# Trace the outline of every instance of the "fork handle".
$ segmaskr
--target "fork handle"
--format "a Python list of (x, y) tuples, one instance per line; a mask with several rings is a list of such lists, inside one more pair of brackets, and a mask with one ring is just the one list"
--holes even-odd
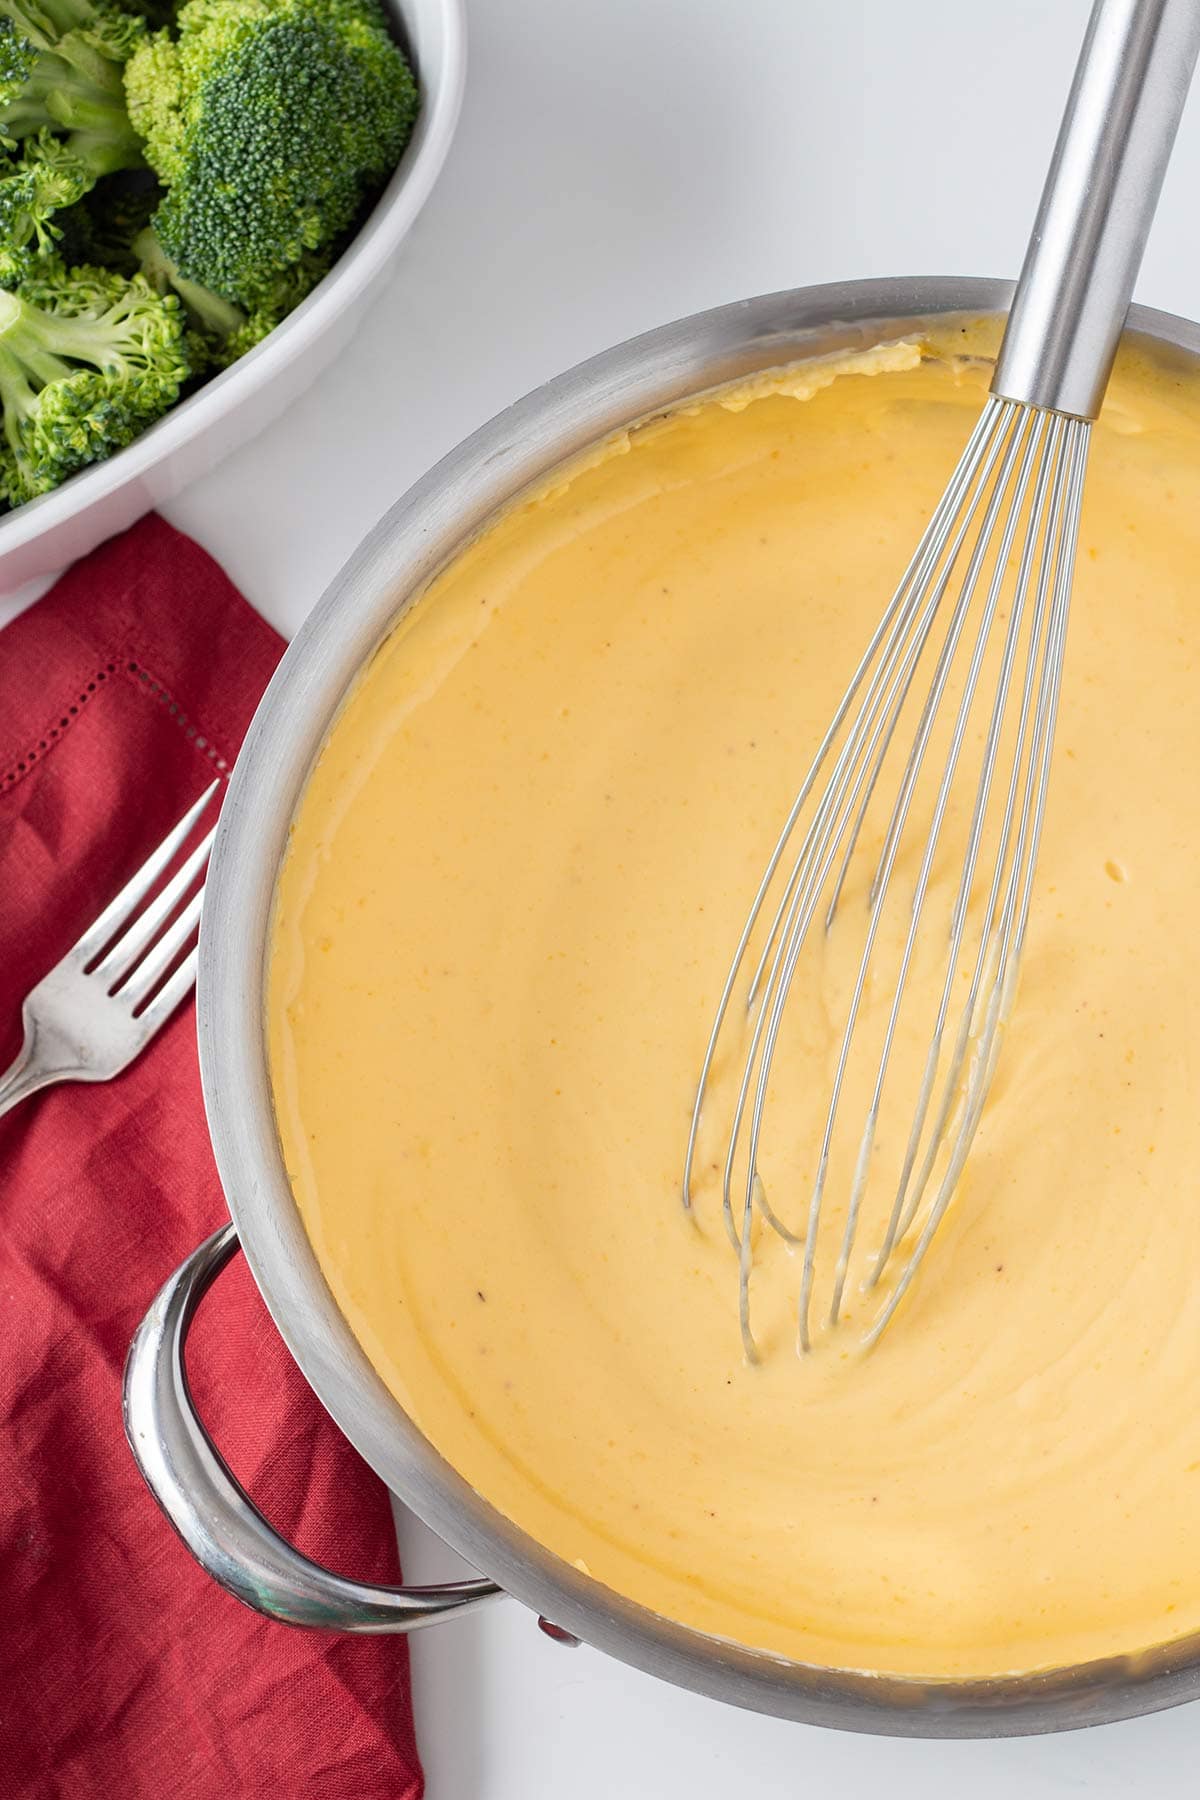
[(1200, 45), (1200, 0), (1095, 0), (996, 368), (992, 391), (995, 396), (1091, 420), (1099, 413)]
[(38, 1058), (35, 1040), (28, 1034), (20, 1052), (9, 1068), (0, 1075), (0, 1119), (32, 1094), (49, 1085), (66, 1078), (63, 1071), (49, 1068)]

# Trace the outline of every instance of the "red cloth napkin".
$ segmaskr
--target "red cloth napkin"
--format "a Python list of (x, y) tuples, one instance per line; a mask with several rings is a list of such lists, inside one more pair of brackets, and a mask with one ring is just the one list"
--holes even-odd
[[(0, 1125), (0, 1796), (52, 1800), (251, 1800), (266, 1794), (317, 1800), (415, 1800), (421, 1793), (404, 1640), (334, 1638), (267, 1623), (224, 1594), (192, 1563), (147, 1494), (122, 1437), (120, 1387), (123, 1361), (132, 1333), (164, 1276), (226, 1215), (203, 1120), (190, 1004), (121, 1078), (107, 1085), (59, 1085), (24, 1103)], [(212, 777), (230, 765), (282, 645), (201, 549), (153, 516), (83, 561), (0, 636), (0, 1068), (18, 1051), (20, 1002)], [(231, 1466), (271, 1519), (306, 1552), (350, 1575), (398, 1580), (388, 1497), (322, 1411), (282, 1346), (240, 1258), (203, 1305), (188, 1351), (198, 1404)]]

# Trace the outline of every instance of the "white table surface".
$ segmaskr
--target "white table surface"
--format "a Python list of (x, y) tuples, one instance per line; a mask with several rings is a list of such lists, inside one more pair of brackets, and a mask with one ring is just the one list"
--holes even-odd
[[(282, 421), (171, 506), (167, 516), (206, 545), (273, 624), (294, 632), (335, 570), (386, 506), (459, 438), (534, 384), (634, 332), (717, 302), (793, 284), (889, 273), (1016, 274), (1088, 8), (1081, 0), (591, 0), (473, 0), (470, 80), (460, 133), (437, 191), (403, 251), (395, 279), (346, 355)], [(432, 1800), (675, 1800), (749, 1800), (790, 1794), (1036, 1800), (1078, 1794), (1165, 1800), (1197, 1793), (1200, 1708), (1052, 1739), (938, 1745), (851, 1737), (738, 1713), (661, 1685), (587, 1649), (569, 1652), (548, 1643), (517, 1604), (505, 1601), (480, 1617), (433, 1629), (413, 1641), (419, 1732)], [(1185, 119), (1138, 292), (1149, 303), (1200, 317), (1200, 96)], [(428, 1580), (455, 1561), (411, 1520), (400, 1528), (408, 1576)]]

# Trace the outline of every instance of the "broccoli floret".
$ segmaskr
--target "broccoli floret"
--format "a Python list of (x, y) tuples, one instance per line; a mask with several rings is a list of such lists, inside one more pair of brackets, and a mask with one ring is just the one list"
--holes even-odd
[(143, 165), (142, 145), (129, 120), (121, 68), (146, 34), (145, 19), (95, 0), (0, 0), (0, 131), (9, 143), (49, 130), (62, 134), (71, 150), (95, 180), (104, 174)]
[(164, 249), (153, 227), (149, 225), (137, 235), (133, 246), (141, 271), (150, 284), (161, 294), (174, 292), (186, 307), (197, 327), (218, 339), (224, 339), (243, 328), (247, 318), (241, 308), (182, 276)]
[(184, 306), (193, 332), (193, 363), (196, 370), (227, 367), (260, 342), (300, 303), (328, 271), (334, 257), (334, 247), (304, 252), (296, 262), (261, 286), (250, 309), (240, 307), (180, 273), (151, 226), (138, 234), (133, 246), (141, 272), (159, 294), (175, 293)]
[[(280, 278), (335, 242), (356, 220), (365, 201), (392, 171), (412, 130), (418, 103), (416, 85), (373, 0), (185, 0), (174, 35), (155, 33), (135, 50), (125, 74), (131, 120), (146, 142), (146, 157), (168, 190), (153, 224), (163, 251), (179, 274), (259, 317), (280, 317)], [(288, 275), (283, 303), (294, 305), (311, 284)]]
[(299, 305), (328, 272), (341, 246), (340, 240), (314, 249), (305, 249), (292, 263), (256, 288), (246, 324), (240, 335), (235, 355), (241, 355), (267, 335), (276, 325)]
[(27, 141), (20, 156), (0, 161), (0, 287), (12, 287), (29, 275), (40, 258), (53, 251), (62, 229), (56, 215), (77, 203), (91, 185), (91, 177), (68, 146), (48, 132)]
[(0, 14), (0, 144), (7, 148), (14, 148), (17, 140), (9, 131), (5, 122), (8, 109), (20, 99), (31, 76), (37, 55), (34, 46), (17, 32), (10, 18)]
[(49, 262), (13, 292), (0, 292), (0, 403), (3, 409), (3, 443), (0, 447), (0, 491), (14, 505), (50, 490), (79, 469), (125, 446), (175, 402), (189, 370), (184, 317), (176, 299), (160, 297), (140, 275), (129, 280), (108, 270), (86, 267), (70, 270)]

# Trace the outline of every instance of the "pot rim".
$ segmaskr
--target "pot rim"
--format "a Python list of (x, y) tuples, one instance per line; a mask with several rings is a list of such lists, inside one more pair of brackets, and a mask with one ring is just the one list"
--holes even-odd
[[(792, 360), (871, 346), (941, 316), (1002, 311), (1012, 284), (980, 277), (874, 278), (799, 288), (728, 304), (661, 327), (584, 362), (529, 394), (471, 435), (394, 504), (337, 576), (287, 651), (257, 710), (233, 773), (212, 855), (200, 939), (196, 1019), (205, 1103), (220, 1179), (254, 1278), (290, 1352), (337, 1425), (386, 1484), (455, 1550), (529, 1606), (595, 1647), (675, 1684), (752, 1709), (814, 1724), (899, 1736), (958, 1737), (1017, 1735), (1090, 1725), (1154, 1711), (1200, 1695), (1200, 1636), (1141, 1653), (1037, 1673), (969, 1681), (877, 1675), (795, 1662), (683, 1627), (599, 1584), (544, 1548), (485, 1501), (424, 1438), (372, 1367), (331, 1297), (299, 1217), (276, 1136), (266, 1062), (262, 1007), (267, 934), (277, 872), (296, 803), (334, 715), (353, 678), (437, 569), (501, 507), (545, 473), (609, 432), (673, 405), (686, 395)], [(1135, 306), (1129, 328), (1200, 357), (1200, 324)]]

